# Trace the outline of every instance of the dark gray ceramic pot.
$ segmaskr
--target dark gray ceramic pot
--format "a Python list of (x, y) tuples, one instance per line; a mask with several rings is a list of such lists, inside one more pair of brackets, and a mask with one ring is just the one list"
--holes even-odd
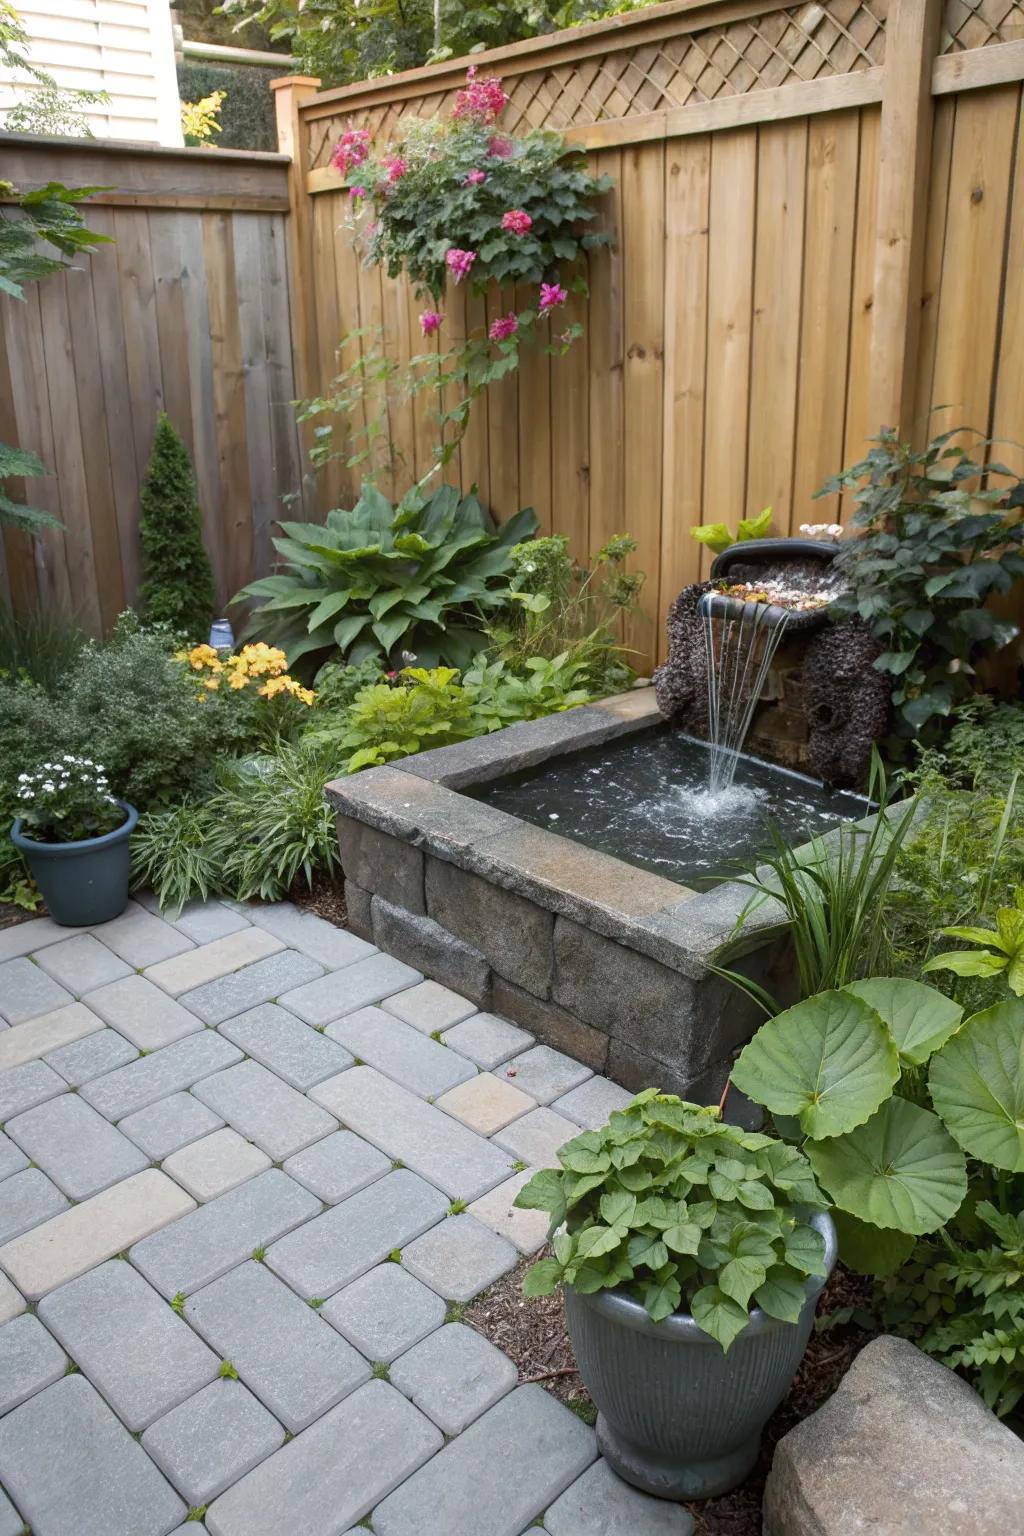
[[(690, 1314), (678, 1313), (658, 1323), (652, 1322), (642, 1305), (625, 1294), (607, 1291), (585, 1296), (565, 1288), (566, 1319), (580, 1374), (599, 1411), (597, 1434), (601, 1451), (621, 1478), (651, 1494), (670, 1499), (701, 1499), (721, 1494), (744, 1480), (756, 1462), (764, 1424), (784, 1397), (803, 1357), (824, 1278), (808, 1279), (804, 1306), (797, 1324), (783, 1323), (754, 1308), (750, 1323), (727, 1352), (699, 1329)], [(831, 1218), (822, 1212), (812, 1219), (826, 1243), (825, 1261), (830, 1273), (836, 1258), (836, 1234)]]
[(20, 818), (15, 821), (11, 833), (12, 841), (26, 859), (55, 923), (66, 926), (87, 926), (112, 920), (124, 911), (128, 901), (130, 872), (129, 838), (138, 820), (138, 812), (126, 802), (118, 801), (127, 818), (120, 826), (102, 837), (62, 843), (45, 843), (25, 836)]

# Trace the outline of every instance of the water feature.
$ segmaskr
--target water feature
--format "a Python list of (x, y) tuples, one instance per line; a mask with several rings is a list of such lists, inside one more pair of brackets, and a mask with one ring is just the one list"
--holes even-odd
[(703, 594), (698, 605), (707, 657), (708, 720), (708, 794), (714, 800), (732, 788), (740, 755), (773, 660), (788, 624), (789, 609), (761, 601), (741, 600), (712, 590)]

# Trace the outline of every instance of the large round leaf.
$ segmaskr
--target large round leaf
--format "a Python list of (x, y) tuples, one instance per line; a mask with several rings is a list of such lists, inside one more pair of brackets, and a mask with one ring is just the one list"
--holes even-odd
[(838, 1238), (840, 1259), (848, 1267), (860, 1273), (879, 1278), (895, 1273), (909, 1258), (916, 1245), (915, 1236), (892, 1229), (883, 1229), (861, 1221), (847, 1212), (836, 1209), (833, 1215)]
[(909, 1065), (921, 1065), (955, 1033), (963, 1017), (963, 1009), (942, 993), (920, 982), (903, 978), (878, 977), (850, 983), (843, 989), (862, 999), (878, 1013), (892, 1035), (901, 1059)]
[(848, 1134), (808, 1146), (807, 1153), (819, 1179), (841, 1209), (873, 1225), (919, 1235), (936, 1230), (954, 1216), (967, 1190), (966, 1160), (936, 1115), (907, 1101), (893, 1097), (868, 1122)]
[(931, 1061), (928, 1080), (933, 1104), (954, 1137), (967, 1152), (980, 1160), (1011, 1172), (1024, 1172), (1024, 1001), (1008, 1000), (973, 1016)]
[(767, 1022), (743, 1050), (731, 1075), (736, 1087), (775, 1114), (796, 1116), (804, 1133), (814, 1139), (836, 1136), (864, 1123), (889, 1094), (900, 1073), (898, 1055), (890, 1035), (872, 1007), (848, 992), (827, 991), (799, 1004)]

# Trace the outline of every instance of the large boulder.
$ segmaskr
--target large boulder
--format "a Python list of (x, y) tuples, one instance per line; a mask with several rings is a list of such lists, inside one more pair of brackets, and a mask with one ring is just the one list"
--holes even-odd
[(779, 1441), (765, 1490), (763, 1536), (905, 1536), (993, 1536), (1024, 1530), (1024, 1443), (992, 1414), (968, 1384), (904, 1340), (884, 1335), (864, 1348), (831, 1399)]

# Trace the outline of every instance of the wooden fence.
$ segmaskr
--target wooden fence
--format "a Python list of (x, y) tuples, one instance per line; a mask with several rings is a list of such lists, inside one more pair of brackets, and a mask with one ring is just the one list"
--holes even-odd
[[(1024, 0), (825, 0), (812, 5), (773, 0), (676, 0), (655, 8), (475, 57), (478, 68), (501, 75), (511, 96), (508, 128), (555, 127), (588, 151), (593, 166), (616, 180), (600, 214), (614, 247), (591, 258), (589, 305), (574, 303), (588, 336), (562, 359), (534, 353), (481, 403), (452, 472), (503, 515), (532, 502), (546, 528), (566, 533), (581, 556), (624, 528), (636, 534), (649, 581), (632, 642), (649, 658), (660, 649), (667, 603), (703, 566), (691, 526), (754, 514), (770, 503), (779, 532), (836, 516), (836, 502), (811, 500), (822, 479), (862, 454), (866, 438), (885, 422), (921, 440), (930, 428), (967, 423), (996, 436), (1024, 441)], [(464, 80), (463, 60), (318, 94), (315, 81), (295, 80), (277, 96), (283, 147), (294, 156), (291, 189), (297, 383), (303, 393), (321, 393), (338, 370), (337, 341), (349, 330), (380, 331), (399, 355), (422, 350), (412, 293), (360, 263), (345, 223), (346, 201), (328, 159), (348, 123), (369, 126), (378, 140), (399, 134), (403, 117), (443, 112)], [(390, 408), (397, 493), (430, 463), (433, 436), (423, 397)], [(446, 304), (449, 337), (500, 310), (452, 290)], [(353, 493), (350, 475), (334, 468), (324, 486), (327, 505)], [(1000, 453), (1024, 471), (1024, 448), (1004, 448)]]
[(25, 189), (53, 180), (102, 187), (87, 203), (87, 223), (114, 240), (62, 275), (26, 289), (27, 303), (0, 296), (0, 439), (33, 451), (54, 473), (15, 487), (15, 493), (56, 513), (66, 530), (34, 540), (7, 530), (0, 542), (0, 595), (19, 609), (60, 606), (93, 633), (107, 628), (136, 594), (139, 576), (139, 489), (150, 451), (158, 411), (166, 409), (192, 454), (221, 601), (271, 561), (270, 526), (281, 513), (281, 496), (300, 488), (300, 467), (291, 401), (294, 397), (287, 267), (288, 161), (281, 155), (162, 150), (118, 143), (38, 140), (0, 134), (2, 176)]

